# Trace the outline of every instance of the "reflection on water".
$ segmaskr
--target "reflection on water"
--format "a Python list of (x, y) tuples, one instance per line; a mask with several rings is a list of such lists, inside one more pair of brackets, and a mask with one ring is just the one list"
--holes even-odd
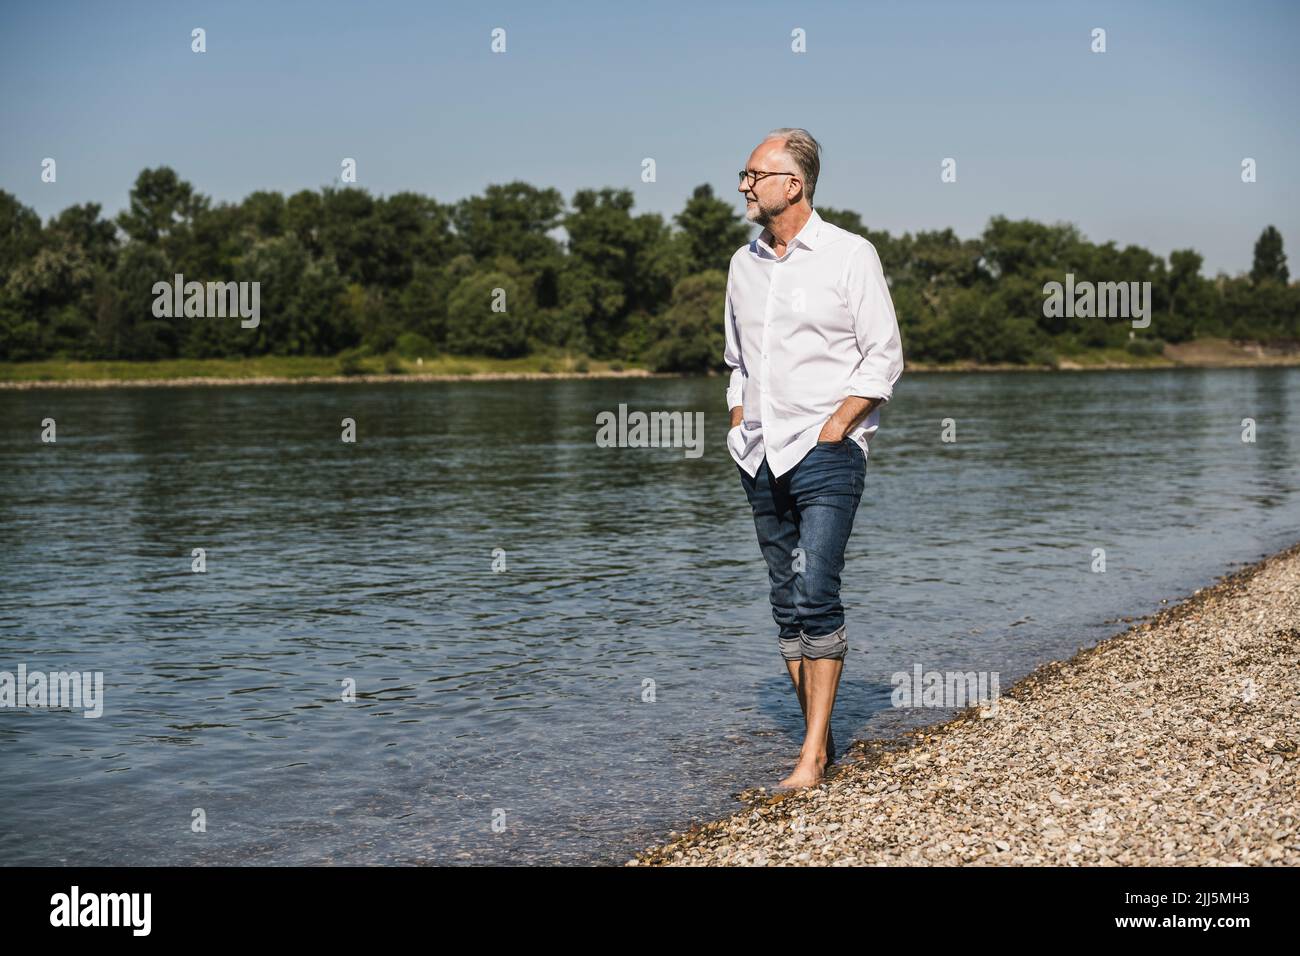
[[(671, 829), (735, 809), (734, 792), (781, 778), (799, 749), (801, 718), (777, 651), (761, 560), (735, 467), (726, 456), (723, 379), (0, 392), (0, 670), (103, 670), (105, 715), (0, 709), (0, 854), (10, 864), (618, 862)], [(1003, 688), (1033, 667), (1116, 631), (1116, 617), (1145, 613), (1241, 564), (1300, 539), (1300, 370), (905, 375), (874, 443), (844, 584), (851, 645), (834, 724), (840, 742), (946, 716), (890, 708), (891, 674), (913, 668), (999, 671)], [(695, 460), (672, 448), (597, 448), (596, 414), (631, 409), (706, 412), (705, 455)], [(57, 419), (57, 445), (39, 442), (42, 418)], [(356, 419), (358, 442), (341, 442), (341, 419)], [(1240, 441), (1245, 417), (1258, 421), (1257, 443)], [(955, 419), (957, 442), (940, 441), (942, 419)], [(207, 573), (191, 572), (193, 548), (205, 549)], [(1106, 573), (1092, 573), (1094, 548), (1105, 548)], [(191, 832), (196, 807), (206, 814), (206, 833)]]

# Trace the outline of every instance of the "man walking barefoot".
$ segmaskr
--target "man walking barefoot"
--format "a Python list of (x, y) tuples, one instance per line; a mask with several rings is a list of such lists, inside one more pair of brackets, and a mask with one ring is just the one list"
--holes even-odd
[(864, 487), (868, 442), (879, 426), (878, 406), (888, 401), (903, 369), (901, 338), (877, 251), (868, 240), (823, 220), (811, 206), (820, 168), (820, 146), (805, 129), (775, 129), (751, 154), (738, 182), (749, 220), (764, 227), (762, 234), (732, 255), (727, 281), (724, 360), (732, 370), (726, 397), (732, 420), (728, 443), (753, 513), (759, 546), (768, 566), (773, 617), (779, 628), (778, 644), (805, 717), (806, 733), (795, 770), (774, 789), (787, 790), (816, 785), (823, 776), (833, 750), (830, 721), (848, 642), (839, 590), (845, 548)]

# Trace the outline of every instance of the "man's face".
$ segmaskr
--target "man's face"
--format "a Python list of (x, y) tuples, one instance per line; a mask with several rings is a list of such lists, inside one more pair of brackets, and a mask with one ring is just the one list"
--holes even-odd
[[(787, 192), (792, 177), (784, 175), (763, 176), (751, 187), (746, 179), (738, 184), (738, 190), (746, 199), (746, 219), (761, 226), (767, 226), (790, 205)], [(757, 147), (750, 155), (745, 169), (766, 171), (797, 173), (793, 163), (783, 150), (781, 140), (769, 140)]]

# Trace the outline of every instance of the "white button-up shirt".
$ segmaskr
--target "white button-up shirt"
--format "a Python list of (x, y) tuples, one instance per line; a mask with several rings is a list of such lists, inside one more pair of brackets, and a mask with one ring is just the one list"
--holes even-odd
[(771, 473), (778, 477), (793, 468), (816, 443), (822, 426), (848, 395), (883, 399), (848, 435), (867, 454), (869, 440), (879, 428), (879, 407), (889, 400), (903, 369), (902, 340), (878, 253), (867, 239), (824, 221), (814, 209), (804, 227), (788, 244), (785, 256), (777, 257), (762, 235), (739, 249), (731, 259), (726, 292), (724, 361), (732, 370), (727, 393), (728, 409), (744, 404), (743, 422), (729, 431), (727, 441), (732, 457), (752, 477), (766, 455)]

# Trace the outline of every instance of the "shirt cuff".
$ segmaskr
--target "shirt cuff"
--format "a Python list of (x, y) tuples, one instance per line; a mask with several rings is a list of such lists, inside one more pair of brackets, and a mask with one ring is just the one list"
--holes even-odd
[(729, 384), (726, 393), (728, 406), (728, 410), (743, 404), (743, 388), (744, 374), (742, 369), (737, 368), (732, 370)]
[(888, 403), (892, 397), (892, 385), (885, 379), (873, 375), (855, 377), (850, 382), (848, 394), (852, 396), (867, 398), (879, 398), (881, 404)]

